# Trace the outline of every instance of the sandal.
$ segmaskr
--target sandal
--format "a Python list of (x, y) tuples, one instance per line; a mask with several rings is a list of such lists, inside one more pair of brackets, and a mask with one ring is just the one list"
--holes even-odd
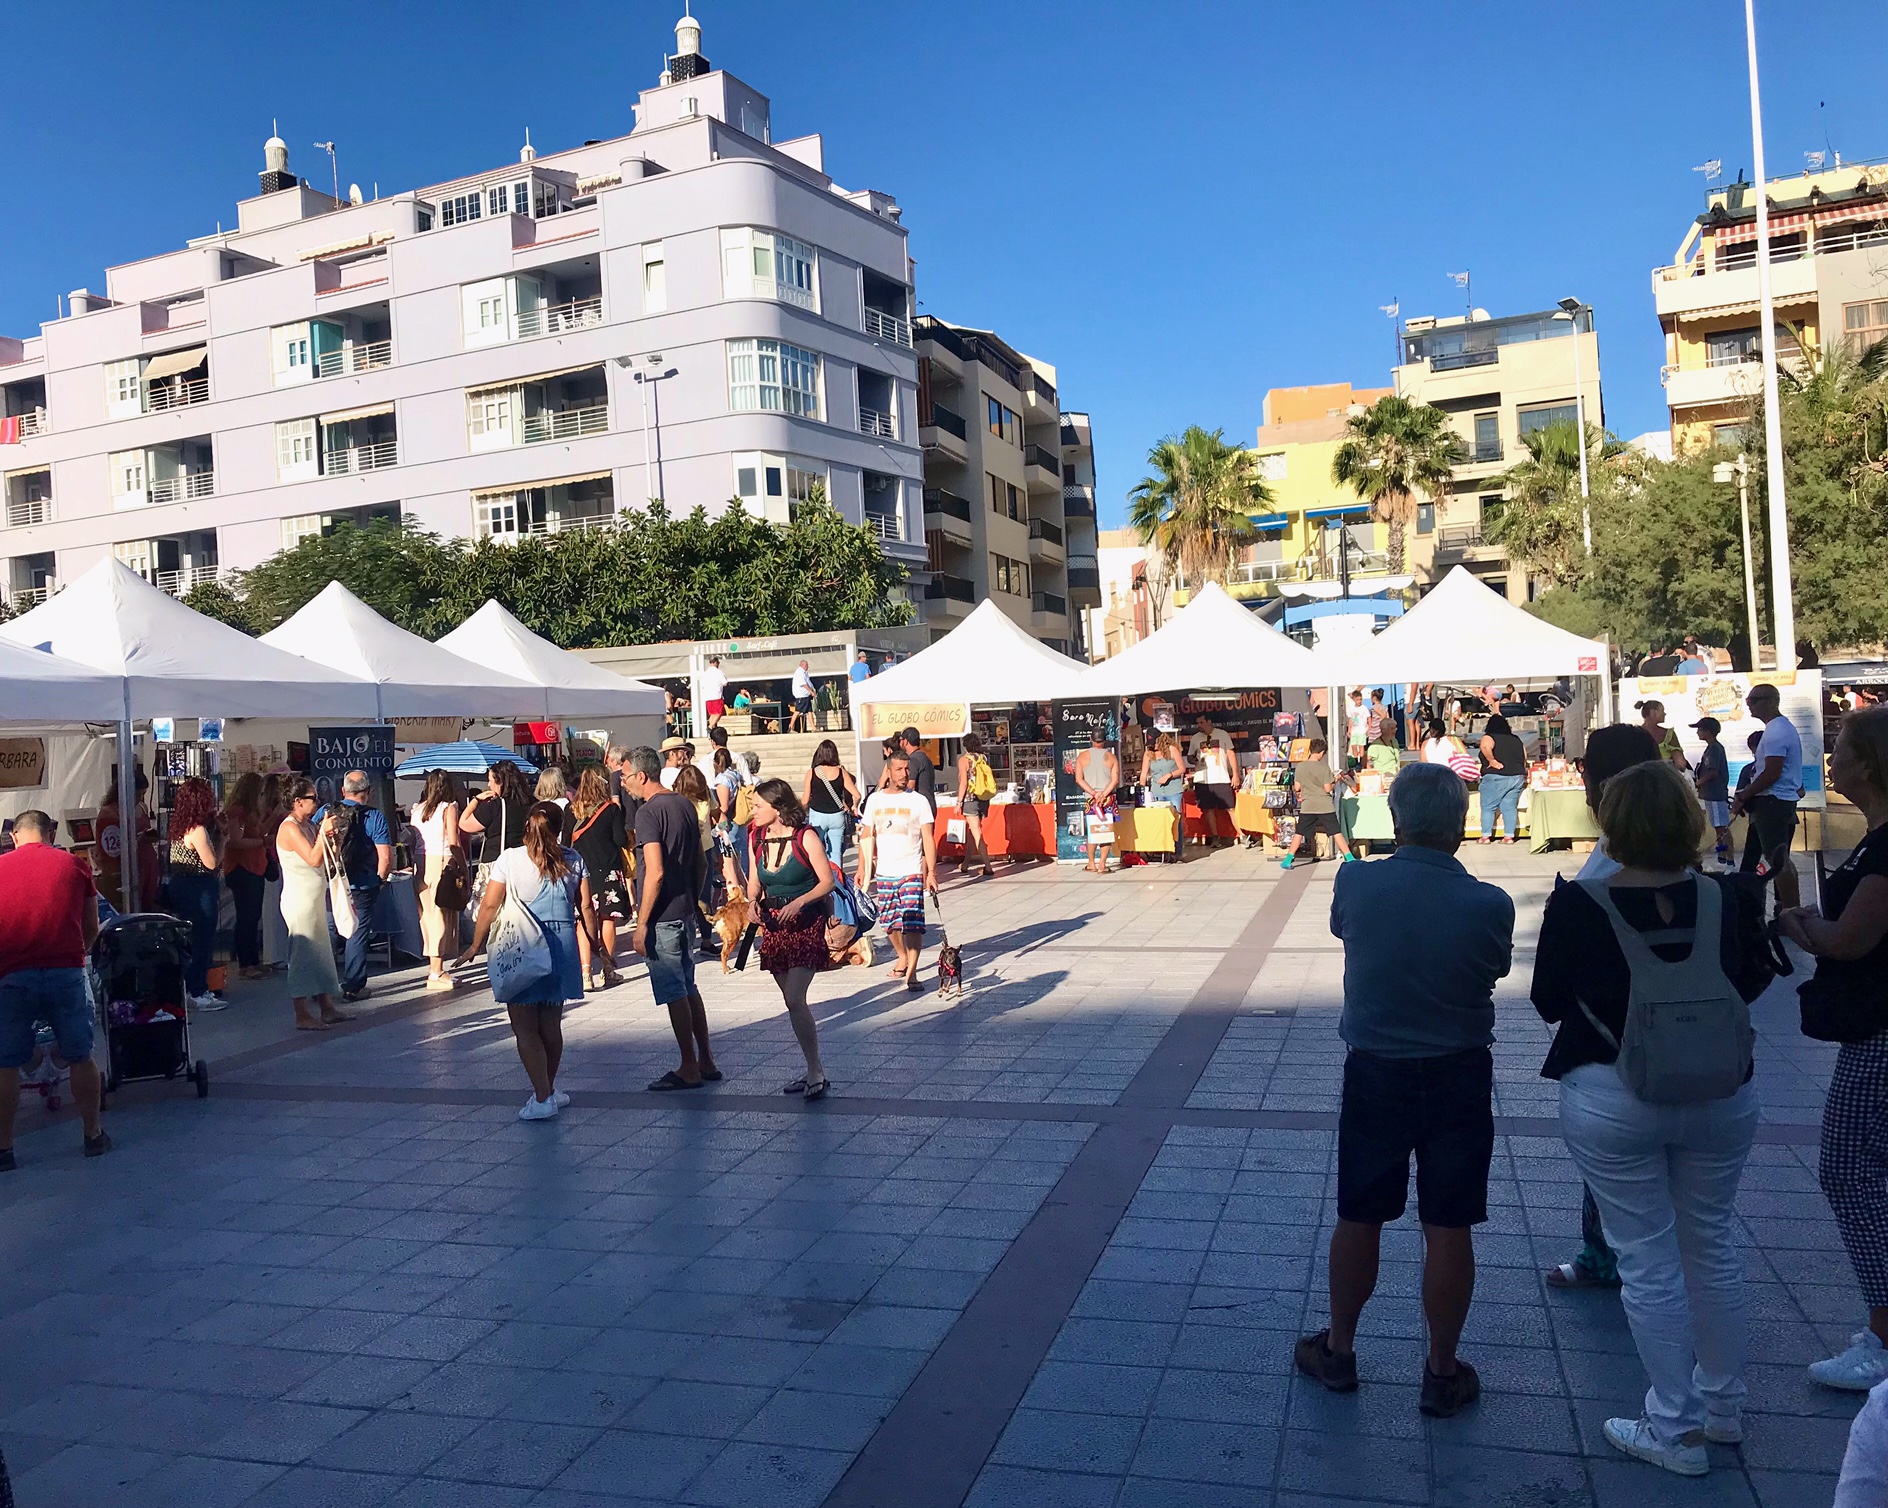
[(692, 1083), (684, 1079), (674, 1071), (668, 1071), (660, 1078), (652, 1082), (647, 1086), (650, 1091), (663, 1092), (698, 1089), (703, 1087), (703, 1080), (698, 1080)]
[(1543, 1277), (1548, 1286), (1561, 1289), (1606, 1288), (1617, 1288), (1621, 1286), (1618, 1276), (1610, 1279), (1599, 1277), (1581, 1268), (1574, 1262), (1562, 1262), (1547, 1270)]
[(830, 1087), (830, 1079), (823, 1078), (815, 1083), (807, 1085), (804, 1090), (804, 1099), (809, 1102), (817, 1100), (824, 1097)]
[(799, 1094), (805, 1094), (807, 1087), (807, 1081), (803, 1078), (799, 1078), (782, 1087), (781, 1093), (788, 1095)]

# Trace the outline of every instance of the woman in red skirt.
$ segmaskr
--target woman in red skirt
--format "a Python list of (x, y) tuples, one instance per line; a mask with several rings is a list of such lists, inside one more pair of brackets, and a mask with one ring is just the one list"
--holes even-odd
[(836, 967), (825, 941), (828, 900), (837, 882), (822, 841), (808, 823), (806, 810), (790, 785), (777, 778), (759, 782), (752, 795), (754, 820), (749, 833), (753, 861), (749, 869), (747, 893), (760, 922), (760, 964), (775, 977), (805, 1062), (805, 1075), (782, 1089), (813, 1101), (825, 1095), (830, 1085), (819, 1056), (817, 1026), (806, 1001), (811, 981), (816, 972)]

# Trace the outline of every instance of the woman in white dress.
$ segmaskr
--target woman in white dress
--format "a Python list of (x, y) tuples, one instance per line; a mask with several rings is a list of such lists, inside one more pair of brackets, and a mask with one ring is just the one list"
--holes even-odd
[(288, 791), (288, 813), (278, 829), (276, 843), (282, 875), (282, 912), (289, 934), (288, 985), (293, 1001), (297, 1030), (322, 1030), (351, 1018), (335, 1008), (332, 999), (342, 988), (334, 962), (327, 911), (327, 870), (323, 855), (336, 827), (332, 814), (324, 816), (318, 827), (313, 820), (318, 803), (313, 783), (304, 778), (293, 781)]
[(459, 945), (457, 912), (449, 916), (439, 908), (435, 897), (439, 880), (460, 839), (458, 818), (461, 796), (456, 775), (437, 769), (428, 772), (422, 798), (413, 809), (413, 820), (421, 841), (422, 851), (419, 902), (422, 937), (430, 965), (424, 988), (448, 992), (455, 986), (441, 959), (456, 956)]

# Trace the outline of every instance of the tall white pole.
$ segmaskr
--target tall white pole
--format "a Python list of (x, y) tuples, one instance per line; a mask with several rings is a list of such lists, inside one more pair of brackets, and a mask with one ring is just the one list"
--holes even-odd
[(1769, 522), (1771, 537), (1771, 572), (1777, 671), (1781, 673), (1795, 670), (1796, 651), (1777, 368), (1767, 194), (1753, 0), (1745, 0), (1748, 63), (1756, 201), (1757, 263), (1760, 308)]
[(1579, 446), (1580, 483), (1582, 500), (1583, 539), (1585, 553), (1589, 558), (1592, 553), (1592, 531), (1590, 511), (1586, 424), (1584, 409), (1584, 390), (1579, 342), (1580, 336), (1579, 324), (1580, 312), (1576, 307), (1572, 317), (1572, 331), (1574, 342), (1574, 366), (1576, 382), (1576, 409)]
[(1750, 646), (1750, 667), (1753, 673), (1758, 669), (1760, 636), (1755, 588), (1748, 492), (1749, 465), (1747, 456), (1740, 453), (1736, 463), (1741, 519), (1744, 581)]
[(642, 399), (642, 418), (645, 458), (645, 505), (655, 497), (652, 481), (652, 453), (650, 441), (648, 386), (643, 373), (637, 372), (634, 377)]

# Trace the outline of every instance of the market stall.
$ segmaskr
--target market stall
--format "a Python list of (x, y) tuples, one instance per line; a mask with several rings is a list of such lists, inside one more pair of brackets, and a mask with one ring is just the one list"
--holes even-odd
[[(663, 689), (607, 670), (536, 635), (496, 601), (488, 601), (464, 623), (439, 639), (437, 646), (461, 658), (540, 688), (543, 694), (542, 717), (551, 720), (581, 719), (607, 722), (622, 742), (639, 742), (654, 746), (661, 738), (666, 698)], [(529, 709), (535, 717), (541, 711), (535, 703)]]

